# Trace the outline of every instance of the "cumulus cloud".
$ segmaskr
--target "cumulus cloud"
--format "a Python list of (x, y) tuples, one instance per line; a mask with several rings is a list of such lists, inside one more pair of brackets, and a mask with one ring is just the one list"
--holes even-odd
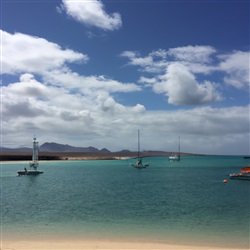
[[(215, 108), (208, 106), (186, 110), (164, 111), (147, 111), (143, 105), (139, 104), (129, 107), (119, 103), (106, 91), (98, 91), (92, 96), (85, 96), (80, 93), (74, 93), (69, 89), (62, 87), (47, 85), (39, 81), (32, 74), (24, 74), (20, 76), (20, 81), (2, 87), (2, 116), (2, 131), (5, 136), (3, 142), (8, 139), (9, 144), (17, 138), (21, 138), (28, 143), (30, 134), (37, 133), (41, 142), (54, 141), (61, 143), (68, 143), (78, 146), (90, 145), (98, 147), (106, 147), (112, 150), (117, 150), (127, 148), (136, 150), (136, 130), (140, 129), (143, 136), (142, 149), (168, 150), (173, 151), (177, 149), (177, 135), (181, 135), (182, 150), (186, 152), (214, 153), (223, 152), (223, 146), (239, 142), (239, 151), (243, 152), (248, 142), (249, 128), (249, 106), (241, 107)], [(71, 138), (80, 138), (82, 142), (73, 142)], [(69, 139), (65, 140), (65, 134)], [(234, 147), (233, 152), (237, 153)], [(165, 136), (168, 138), (166, 142)]]
[(181, 63), (187, 67), (191, 71), (194, 73), (200, 73), (207, 74), (214, 70), (214, 66), (210, 65), (212, 61), (212, 57), (216, 52), (215, 48), (208, 46), (189, 46), (191, 45), (183, 47), (171, 48), (169, 50), (165, 50), (161, 49), (150, 52), (147, 56), (142, 57), (139, 52), (131, 51), (125, 51), (121, 53), (121, 56), (129, 58), (129, 65), (138, 66), (140, 71), (151, 73), (157, 73), (164, 72), (169, 65), (173, 62), (177, 62)]
[(93, 0), (89, 1), (85, 0), (81, 0), (77, 1), (73, 0), (63, 0), (60, 8), (59, 9), (61, 13), (63, 9), (64, 10), (65, 10), (67, 14), (73, 18), (77, 21), (83, 24), (85, 24), (89, 26), (93, 26), (104, 30), (114, 30), (118, 29), (122, 26), (122, 22), (121, 17), (119, 13), (115, 13), (109, 14), (105, 11), (105, 8), (102, 2), (98, 0)]
[[(164, 111), (149, 111), (140, 103), (129, 106), (119, 103), (117, 92), (128, 93), (142, 90), (145, 84), (156, 92), (166, 94), (169, 103), (177, 105), (190, 104), (202, 104), (217, 101), (221, 98), (215, 83), (205, 79), (215, 71), (226, 72), (225, 76), (232, 81), (240, 73), (247, 80), (247, 71), (241, 63), (242, 58), (246, 58), (247, 54), (236, 52), (218, 57), (219, 62), (213, 70), (212, 60), (214, 52), (201, 54), (188, 61), (187, 56), (180, 59), (179, 51), (156, 50), (143, 57), (137, 52), (124, 51), (123, 56), (129, 59), (129, 64), (138, 67), (141, 71), (140, 85), (129, 82), (120, 82), (105, 76), (82, 75), (69, 69), (71, 63), (88, 61), (88, 56), (69, 49), (64, 49), (59, 46), (44, 39), (19, 33), (12, 34), (1, 31), (3, 42), (2, 73), (21, 77), (16, 81), (11, 81), (1, 86), (2, 102), (2, 121), (3, 145), (7, 146), (12, 143), (15, 147), (19, 142), (30, 142), (29, 138), (34, 132), (38, 135), (40, 142), (53, 141), (61, 143), (69, 143), (76, 146), (87, 146), (106, 147), (112, 150), (117, 150), (127, 148), (136, 150), (137, 141), (136, 132), (139, 127), (143, 136), (142, 149), (174, 151), (178, 134), (182, 137), (182, 150), (188, 152), (212, 153), (225, 152), (225, 145), (234, 145), (232, 153), (237, 153), (235, 149), (242, 153), (249, 149), (249, 106), (224, 108), (217, 109), (210, 107), (195, 108), (186, 110)], [(200, 75), (204, 76), (204, 80), (198, 80)], [(240, 71), (241, 67), (246, 70)], [(199, 73), (197, 70), (199, 64)]]
[(179, 105), (194, 105), (208, 103), (221, 100), (221, 95), (215, 90), (215, 85), (210, 82), (206, 81), (203, 83), (198, 83), (194, 76), (186, 67), (179, 63), (172, 63), (167, 69), (166, 74), (161, 76), (161, 80), (153, 85), (153, 89), (154, 89), (156, 93), (164, 93), (168, 98), (168, 102), (172, 104)]
[[(146, 56), (141, 56), (139, 52), (129, 51), (125, 51), (120, 55), (129, 59), (128, 65), (134, 66), (138, 67), (140, 72), (149, 74), (146, 76), (141, 76), (138, 82), (147, 84), (145, 86), (151, 86), (156, 93), (163, 93), (167, 96), (169, 104), (182, 105), (196, 105), (213, 102), (221, 101), (223, 98), (219, 90), (220, 85), (224, 83), (229, 84), (240, 89), (248, 88), (250, 80), (249, 75), (250, 70), (249, 65), (250, 52), (236, 51), (221, 56), (214, 47), (208, 46), (190, 46), (171, 48), (168, 50), (161, 50), (153, 51)], [(215, 83), (208, 78), (213, 78), (213, 74), (218, 72), (222, 75), (220, 82)], [(152, 77), (147, 76), (151, 74)]]
[(1, 30), (3, 41), (2, 73), (18, 76), (20, 73), (20, 80), (2, 87), (2, 98), (3, 134), (13, 134), (21, 128), (23, 130), (42, 131), (51, 135), (53, 133), (75, 135), (80, 133), (85, 134), (98, 134), (101, 127), (105, 128), (107, 121), (113, 119), (113, 115), (132, 112), (137, 113), (143, 112), (143, 106), (126, 107), (118, 103), (111, 94), (118, 92), (128, 92), (139, 91), (142, 89), (133, 83), (122, 83), (104, 76), (84, 76), (72, 71), (69, 67), (69, 63), (81, 61), (86, 63), (89, 56), (67, 49), (65, 50), (58, 45), (41, 38), (34, 37), (20, 33), (10, 34)]
[(248, 52), (238, 51), (234, 51), (234, 52), (230, 54), (221, 55), (217, 56), (222, 60), (219, 65), (218, 70), (220, 70), (226, 72), (226, 76), (224, 77), (224, 81), (228, 84), (229, 84), (237, 88), (241, 89), (246, 87), (249, 88), (250, 80), (250, 53)]
[(70, 50), (61, 48), (58, 44), (52, 43), (44, 39), (20, 33), (11, 34), (1, 30), (2, 40), (2, 74), (11, 74), (28, 73), (41, 75), (45, 83), (58, 86), (63, 86), (65, 87), (70, 86), (71, 89), (75, 88), (82, 89), (86, 94), (89, 90), (91, 92), (98, 89), (104, 89), (109, 92), (122, 92), (139, 91), (141, 88), (132, 83), (122, 83), (103, 76), (82, 76), (75, 72), (72, 72), (67, 65), (74, 62), (82, 62), (86, 63), (90, 58), (86, 55)]
[[(97, 91), (95, 95), (85, 96), (78, 92), (74, 94), (69, 88), (47, 85), (39, 81), (32, 74), (24, 74), (20, 76), (20, 81), (2, 87), (2, 126), (2, 131), (5, 136), (3, 142), (4, 144), (8, 138), (8, 143), (17, 143), (16, 138), (29, 143), (30, 134), (36, 133), (39, 137), (40, 142), (55, 141), (61, 143), (68, 143), (78, 146), (85, 146), (90, 145), (98, 147), (106, 147), (112, 150), (117, 150), (127, 148), (136, 150), (136, 130), (140, 129), (143, 136), (142, 149), (163, 150), (173, 151), (177, 149), (177, 135), (181, 135), (182, 150), (186, 152), (214, 153), (223, 152), (225, 145), (239, 145), (236, 150), (234, 146), (231, 153), (246, 152), (248, 140), (249, 132), (249, 106), (241, 107), (215, 108), (208, 106), (186, 110), (164, 111), (148, 111), (140, 104), (130, 107), (119, 104), (107, 91)], [(81, 142), (77, 142), (80, 137)], [(166, 142), (165, 136), (168, 138)]]
[(88, 61), (88, 56), (81, 53), (76, 52), (69, 49), (64, 50), (57, 44), (49, 42), (45, 39), (24, 34), (20, 33), (11, 34), (7, 32), (1, 30), (0, 33), (2, 40), (2, 73), (12, 74), (25, 72), (30, 73), (36, 73), (40, 74), (46, 71), (49, 71), (58, 68), (66, 67), (66, 63), (79, 62), (84, 62)]
[(84, 95), (81, 91), (69, 86), (67, 88), (64, 86), (48, 85), (35, 79), (35, 76), (27, 73), (20, 76), (20, 81), (2, 87), (2, 96), (3, 134), (19, 132), (17, 128), (19, 126), (24, 130), (28, 127), (32, 127), (32, 132), (41, 130), (45, 133), (67, 134), (76, 135), (80, 133), (89, 134), (98, 134), (101, 127), (105, 131), (116, 117), (125, 116), (131, 113), (135, 115), (143, 113), (146, 109), (141, 105), (137, 105), (133, 107), (127, 107), (116, 102), (114, 98), (104, 89), (98, 91), (94, 91), (90, 94)]

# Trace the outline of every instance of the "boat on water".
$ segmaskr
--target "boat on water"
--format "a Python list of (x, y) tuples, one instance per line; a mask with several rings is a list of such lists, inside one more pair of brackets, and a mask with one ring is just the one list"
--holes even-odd
[(131, 166), (137, 168), (137, 169), (141, 169), (149, 167), (149, 164), (143, 164), (142, 162), (142, 158), (140, 156), (140, 132), (138, 129), (138, 151), (137, 160), (135, 164), (130, 164)]
[(180, 161), (180, 156), (176, 154), (174, 155), (175, 154), (169, 156), (169, 161)]
[(179, 137), (178, 152), (178, 154), (173, 154), (169, 156), (169, 161), (180, 161), (180, 137)]
[(17, 172), (18, 176), (27, 175), (38, 175), (43, 173), (43, 171), (39, 171), (38, 168), (39, 164), (38, 159), (39, 148), (38, 143), (36, 140), (36, 137), (34, 136), (33, 141), (33, 145), (32, 160), (33, 161), (29, 163), (31, 170), (27, 170), (26, 166), (24, 169), (25, 170), (19, 171)]
[(243, 168), (242, 168), (240, 173), (238, 173), (230, 174), (230, 179), (245, 180), (250, 180), (250, 167), (245, 167)]

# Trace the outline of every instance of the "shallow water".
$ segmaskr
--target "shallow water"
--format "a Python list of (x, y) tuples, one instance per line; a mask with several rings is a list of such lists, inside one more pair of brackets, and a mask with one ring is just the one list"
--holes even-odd
[[(239, 156), (211, 157), (182, 157), (181, 162), (169, 162), (167, 157), (153, 157), (145, 158), (143, 162), (151, 164), (149, 168), (138, 170), (129, 165), (135, 160), (89, 161), (49, 161), (40, 163), (40, 169), (44, 171), (43, 175), (17, 177), (16, 172), (23, 169), (28, 163), (2, 163), (1, 168), (1, 223), (3, 235), (11, 234), (18, 238), (39, 235), (46, 237), (58, 237), (56, 236), (106, 239), (113, 238), (138, 241), (149, 241), (184, 244), (193, 244), (248, 248), (249, 242), (250, 181), (229, 180), (228, 174), (238, 172), (242, 167), (250, 165), (249, 160)], [(223, 183), (223, 179), (228, 179), (228, 183)]]

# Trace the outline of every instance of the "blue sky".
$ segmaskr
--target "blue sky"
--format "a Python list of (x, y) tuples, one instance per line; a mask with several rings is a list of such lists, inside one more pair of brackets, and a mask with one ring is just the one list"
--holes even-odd
[(1, 51), (2, 137), (2, 145), (8, 147), (29, 146), (34, 133), (38, 137), (40, 144), (47, 141), (78, 146), (94, 146), (100, 149), (105, 147), (113, 151), (124, 149), (136, 150), (137, 128), (141, 131), (141, 148), (145, 150), (158, 150), (173, 151), (177, 150), (178, 136), (181, 136), (181, 151), (196, 153), (237, 154), (249, 154), (249, 1), (149, 1), (121, 1), (73, 0), (51, 1), (3, 1), (1, 3)]

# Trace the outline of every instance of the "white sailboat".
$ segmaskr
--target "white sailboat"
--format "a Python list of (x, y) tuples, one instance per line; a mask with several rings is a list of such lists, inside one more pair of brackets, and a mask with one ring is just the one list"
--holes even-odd
[(143, 164), (142, 162), (142, 158), (140, 156), (140, 133), (138, 129), (138, 149), (137, 162), (135, 164), (131, 164), (131, 166), (132, 166), (139, 169), (145, 168), (149, 167), (149, 164)]
[(27, 170), (25, 166), (24, 170), (16, 172), (18, 173), (18, 176), (25, 175), (36, 175), (41, 174), (44, 172), (42, 171), (37, 170), (37, 169), (39, 165), (38, 158), (39, 150), (38, 141), (37, 143), (36, 138), (34, 135), (33, 142), (33, 147), (32, 158), (32, 162), (29, 163), (31, 164), (29, 164), (32, 169), (33, 167), (33, 170)]
[(180, 161), (180, 136), (179, 138), (178, 153), (179, 154), (173, 154), (169, 156), (169, 161)]

